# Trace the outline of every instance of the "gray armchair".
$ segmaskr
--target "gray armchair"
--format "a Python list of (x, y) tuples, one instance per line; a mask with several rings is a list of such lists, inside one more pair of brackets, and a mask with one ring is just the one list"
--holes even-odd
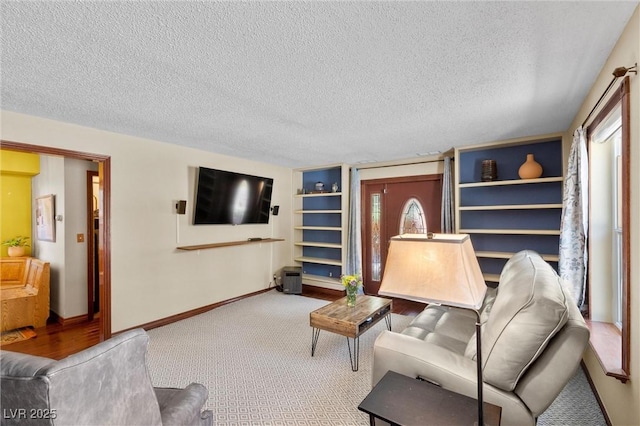
[(7, 351), (0, 351), (0, 372), (2, 425), (45, 425), (213, 425), (212, 411), (201, 411), (208, 397), (208, 391), (202, 384), (192, 383), (184, 389), (153, 388), (146, 365), (146, 355), (149, 338), (144, 330), (138, 329), (123, 333), (83, 351), (58, 361), (46, 358)]

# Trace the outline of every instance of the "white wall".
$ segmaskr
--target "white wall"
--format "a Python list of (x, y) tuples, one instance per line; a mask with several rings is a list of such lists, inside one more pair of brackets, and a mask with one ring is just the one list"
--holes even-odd
[[(64, 301), (66, 297), (64, 284), (65, 280), (65, 254), (64, 250), (65, 244), (65, 223), (55, 222), (56, 230), (56, 242), (40, 241), (34, 237), (32, 246), (34, 250), (32, 256), (50, 262), (50, 309), (62, 317), (65, 317)], [(64, 158), (48, 156), (40, 156), (40, 173), (32, 178), (32, 206), (35, 206), (35, 198), (51, 194), (55, 195), (55, 211), (58, 215), (63, 208), (65, 199), (64, 180)], [(35, 214), (33, 218), (32, 228), (36, 231)]]
[[(51, 194), (55, 195), (55, 214), (63, 219), (55, 221), (56, 231), (55, 242), (41, 241), (35, 238), (35, 257), (50, 262), (51, 276), (50, 309), (65, 320), (87, 314), (87, 255), (86, 238), (87, 234), (86, 207), (86, 170), (97, 170), (97, 164), (92, 162), (55, 156), (40, 155), (40, 173), (32, 179), (33, 205), (37, 197)], [(85, 235), (85, 243), (77, 243), (75, 236), (80, 233)]]
[[(614, 425), (640, 425), (640, 350), (640, 276), (640, 185), (640, 119), (640, 83), (638, 75), (630, 74), (630, 113), (631, 119), (630, 142), (631, 220), (631, 275), (630, 279), (631, 297), (630, 303), (631, 327), (631, 379), (624, 384), (614, 378), (606, 376), (591, 348), (586, 349), (584, 360), (599, 395)], [(569, 152), (571, 138), (570, 134), (580, 125), (612, 79), (612, 71), (616, 68), (622, 66), (628, 67), (640, 61), (640, 7), (638, 7), (603, 67), (601, 72), (568, 131), (569, 137), (564, 139), (569, 142), (564, 151)]]
[[(59, 212), (64, 219), (57, 224), (64, 224), (65, 278), (64, 282), (65, 290), (64, 313), (62, 318), (71, 318), (87, 314), (88, 308), (87, 304), (88, 292), (88, 258), (87, 235), (89, 231), (87, 227), (87, 170), (97, 171), (97, 164), (89, 161), (65, 158), (64, 183), (65, 194), (63, 210)], [(84, 234), (84, 242), (77, 242), (77, 234)]]
[[(292, 262), (291, 241), (255, 244), (190, 252), (176, 250), (176, 246), (242, 240), (252, 237), (286, 237), (291, 234), (291, 169), (196, 150), (165, 143), (48, 120), (2, 110), (2, 138), (12, 141), (111, 156), (111, 188), (112, 332), (118, 331), (263, 289), (268, 287), (273, 272)], [(281, 207), (278, 217), (271, 216), (269, 225), (226, 225), (192, 226), (191, 221), (194, 198), (195, 169), (198, 165), (275, 178), (272, 203)], [(187, 215), (175, 214), (175, 200), (187, 200)]]

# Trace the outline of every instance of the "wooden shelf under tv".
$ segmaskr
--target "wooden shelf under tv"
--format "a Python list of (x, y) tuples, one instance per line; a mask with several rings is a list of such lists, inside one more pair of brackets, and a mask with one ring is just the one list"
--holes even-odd
[(177, 247), (178, 250), (182, 250), (191, 251), (196, 250), (217, 248), (250, 244), (261, 243), (269, 243), (281, 241), (285, 241), (284, 239), (276, 238), (265, 238), (258, 240), (245, 240), (224, 242), (207, 244), (185, 246), (181, 246)]

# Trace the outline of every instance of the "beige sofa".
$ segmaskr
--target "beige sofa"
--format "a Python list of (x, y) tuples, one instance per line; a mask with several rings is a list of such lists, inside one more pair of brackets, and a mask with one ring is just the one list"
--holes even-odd
[(0, 261), (0, 297), (1, 309), (0, 328), (2, 332), (28, 326), (32, 326), (36, 328), (45, 326), (50, 313), (50, 263), (31, 257), (2, 257)]
[[(537, 417), (548, 408), (578, 368), (589, 339), (589, 331), (575, 303), (555, 271), (535, 252), (523, 251), (514, 255), (503, 268), (497, 289), (489, 289), (481, 310), (484, 401), (502, 407), (502, 425), (535, 425)], [(372, 380), (374, 385), (390, 370), (412, 377), (420, 377), (439, 384), (445, 388), (472, 397), (477, 397), (475, 328), (476, 314), (466, 310), (431, 305), (418, 315), (402, 333), (384, 331), (375, 341)]]

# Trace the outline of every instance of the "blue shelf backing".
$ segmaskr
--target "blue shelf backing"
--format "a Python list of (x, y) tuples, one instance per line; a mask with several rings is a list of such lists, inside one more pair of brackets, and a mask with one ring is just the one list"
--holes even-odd
[(341, 216), (338, 214), (304, 214), (303, 217), (303, 226), (320, 226), (337, 227), (341, 227)]
[(335, 167), (335, 168), (306, 171), (302, 173), (303, 187), (307, 192), (316, 190), (315, 185), (318, 181), (324, 183), (324, 190), (331, 191), (332, 183), (338, 183), (339, 186), (338, 191), (342, 191), (341, 184), (341, 167)]
[(304, 274), (317, 275), (317, 276), (328, 277), (339, 278), (342, 272), (340, 266), (328, 265), (317, 264), (313, 263), (303, 262), (302, 265), (302, 269)]
[(303, 230), (303, 241), (314, 242), (328, 243), (341, 244), (342, 240), (341, 232), (337, 231), (325, 231), (307, 230)]
[[(497, 186), (475, 187), (460, 188), (460, 206), (481, 206), (504, 205), (543, 204), (562, 204), (562, 182), (547, 182), (544, 183)], [(532, 199), (530, 185), (535, 185), (535, 198)]]
[(561, 216), (561, 209), (537, 209), (533, 210), (519, 210), (463, 211), (460, 212), (461, 223), (465, 229), (516, 229), (539, 230), (556, 230), (560, 228)]
[(481, 258), (477, 258), (483, 273), (493, 274), (500, 275), (504, 266), (508, 259)]
[(558, 138), (547, 142), (535, 142), (524, 144), (466, 151), (460, 153), (459, 178), (459, 183), (481, 182), (482, 160), (491, 159), (496, 160), (497, 174), (497, 180), (512, 180), (519, 179), (518, 168), (527, 160), (527, 154), (534, 154), (535, 159), (543, 168), (542, 177), (554, 177), (563, 175), (562, 140)]
[(341, 261), (341, 249), (322, 247), (303, 246), (303, 257), (311, 257), (327, 259)]
[(495, 235), (487, 234), (472, 234), (471, 239), (475, 251), (517, 252), (526, 249), (533, 250), (541, 254), (558, 254), (559, 250), (559, 240), (557, 235), (527, 235), (525, 239), (519, 235), (502, 235), (497, 239)]
[[(500, 275), (508, 259), (484, 258), (479, 258), (478, 261), (480, 265), (481, 269), (483, 273), (491, 274)], [(552, 261), (547, 261), (557, 273), (558, 271), (558, 262)]]
[(307, 197), (303, 198), (303, 210), (341, 210), (341, 196), (337, 195), (329, 195), (325, 196), (321, 196)]

